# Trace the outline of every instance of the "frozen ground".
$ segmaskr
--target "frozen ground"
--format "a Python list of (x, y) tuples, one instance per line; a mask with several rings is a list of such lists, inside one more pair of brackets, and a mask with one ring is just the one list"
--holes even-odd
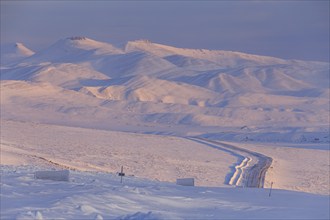
[[(277, 219), (329, 219), (329, 200), (328, 151), (325, 144), (318, 144), (318, 149), (288, 147), (278, 144), (271, 145), (244, 143), (229, 143), (271, 156), (274, 161), (266, 176), (265, 189), (255, 188), (237, 188), (228, 186), (228, 180), (234, 173), (234, 166), (238, 164), (240, 159), (229, 153), (184, 138), (108, 131), (24, 122), (1, 120), (1, 219), (159, 219), (240, 219), (244, 218)], [(47, 180), (35, 180), (33, 175), (36, 170), (64, 169), (71, 169), (70, 182), (59, 182)], [(194, 177), (198, 187), (181, 187), (174, 184), (176, 178)], [(126, 175), (123, 185), (115, 174), (119, 171), (122, 164)], [(270, 182), (274, 182), (272, 196), (269, 197)], [(288, 191), (282, 189), (295, 190)]]
[(233, 172), (232, 166), (241, 159), (227, 153), (194, 142), (184, 138), (129, 133), (70, 127), (38, 124), (37, 123), (6, 121), (1, 121), (1, 162), (7, 164), (34, 164), (47, 163), (47, 161), (40, 159), (40, 157), (53, 162), (75, 169), (81, 170), (115, 172), (119, 171), (121, 166), (124, 166), (128, 175), (173, 182), (178, 178), (183, 177), (195, 177), (197, 185), (212, 186), (224, 185), (227, 175)]
[[(1, 164), (24, 165), (34, 164), (39, 165), (51, 165), (55, 163), (61, 166), (84, 171), (102, 171), (115, 173), (120, 171), (120, 167), (124, 166), (127, 174), (139, 177), (162, 181), (175, 182), (176, 178), (191, 177), (196, 178), (196, 184), (200, 186), (227, 186), (230, 179), (235, 172), (235, 166), (241, 163), (243, 159), (240, 155), (217, 149), (205, 144), (185, 138), (169, 136), (151, 135), (109, 131), (53, 125), (2, 120), (1, 125)], [(265, 187), (270, 187), (270, 183), (275, 181), (274, 188), (293, 190), (329, 195), (329, 152), (327, 143), (302, 144), (289, 147), (285, 144), (275, 144), (240, 142), (229, 142), (229, 144), (238, 146), (264, 154), (274, 159), (271, 167), (266, 174)]]

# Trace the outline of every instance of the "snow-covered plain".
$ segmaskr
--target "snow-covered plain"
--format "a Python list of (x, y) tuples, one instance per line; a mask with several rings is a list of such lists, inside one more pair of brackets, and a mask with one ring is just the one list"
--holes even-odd
[(177, 186), (171, 183), (157, 182), (131, 177), (125, 177), (121, 185), (119, 177), (111, 174), (71, 171), (71, 182), (58, 182), (43, 180), (37, 180), (33, 179), (33, 173), (37, 168), (28, 166), (22, 167), (1, 166), (2, 179), (1, 192), (1, 219), (106, 219), (210, 219), (325, 219), (329, 218), (328, 208), (329, 202), (328, 197), (300, 192), (295, 192), (283, 190), (273, 190), (270, 198), (268, 189), (248, 188), (190, 187)]
[[(1, 81), (1, 219), (50, 219), (54, 218), (75, 219), (162, 219), (281, 218), (312, 219), (329, 217), (329, 63), (299, 61), (252, 55), (237, 52), (184, 49), (153, 43), (145, 40), (129, 42), (122, 48), (83, 37), (75, 37), (60, 40), (45, 50), (35, 53), (19, 43), (1, 52)], [(266, 174), (265, 184), (266, 188), (273, 182), (274, 194), (269, 198), (268, 189), (258, 189), (236, 188), (228, 185), (236, 167), (245, 158), (217, 147), (196, 141), (189, 137), (200, 137), (220, 141), (261, 153), (273, 159), (271, 167)], [(36, 169), (71, 169), (71, 182), (58, 182), (34, 180), (33, 173)], [(180, 187), (173, 184), (177, 178), (194, 177), (197, 187)], [(114, 174), (119, 171), (123, 165), (127, 176), (123, 185)]]
[(176, 178), (191, 177), (196, 178), (196, 184), (203, 186), (222, 186), (226, 180), (226, 174), (233, 172), (232, 165), (238, 162), (239, 158), (213, 148), (202, 145), (184, 138), (129, 133), (60, 126), (35, 124), (27, 122), (1, 121), (1, 148), (2, 152), (1, 157), (1, 161), (6, 164), (16, 164), (15, 158), (20, 158), (21, 164), (26, 165), (38, 163), (48, 163), (44, 160), (40, 160), (40, 157), (67, 167), (83, 171), (100, 171), (116, 173), (123, 165), (127, 174), (135, 176), (163, 181), (175, 182)]

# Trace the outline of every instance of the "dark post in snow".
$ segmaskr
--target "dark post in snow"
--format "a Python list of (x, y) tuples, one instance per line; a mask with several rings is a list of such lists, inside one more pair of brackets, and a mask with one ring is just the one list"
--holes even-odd
[(271, 197), (272, 188), (273, 184), (273, 182), (271, 182), (271, 186), (269, 194), (269, 197)]
[(122, 179), (124, 175), (125, 177), (125, 173), (123, 171), (123, 166), (121, 166), (121, 171), (118, 175), (121, 177), (121, 181), (120, 181), (122, 184)]

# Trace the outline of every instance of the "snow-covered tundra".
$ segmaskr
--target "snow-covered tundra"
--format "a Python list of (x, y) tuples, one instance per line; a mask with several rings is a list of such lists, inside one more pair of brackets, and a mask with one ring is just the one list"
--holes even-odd
[[(144, 40), (129, 42), (124, 47), (118, 47), (84, 37), (73, 37), (60, 40), (45, 50), (34, 52), (21, 44), (9, 45), (1, 53), (1, 90), (1, 219), (227, 219), (264, 218), (329, 219), (329, 63), (290, 60), (226, 51), (183, 49), (154, 43)], [(245, 188), (243, 179), (256, 162), (259, 154), (271, 159), (271, 164), (265, 173), (264, 188)], [(70, 169), (70, 181), (58, 181), (35, 179), (35, 171)], [(177, 178), (194, 178), (196, 187), (187, 187), (175, 185)], [(118, 176), (121, 166), (124, 166), (123, 184)]]

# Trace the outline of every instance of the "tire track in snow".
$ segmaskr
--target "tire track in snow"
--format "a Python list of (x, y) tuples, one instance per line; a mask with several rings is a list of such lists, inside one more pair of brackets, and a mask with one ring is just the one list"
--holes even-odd
[(251, 158), (246, 157), (241, 163), (240, 165), (235, 166), (235, 172), (231, 178), (229, 182), (230, 185), (240, 185), (241, 182), (244, 181), (243, 175), (244, 169), (245, 169), (249, 166), (249, 162), (253, 161), (252, 160)]
[(221, 150), (225, 149), (225, 151), (229, 152), (233, 155), (237, 155), (241, 158), (244, 158), (239, 165), (235, 166), (235, 171), (230, 180), (229, 179), (229, 184), (238, 186), (249, 187), (263, 188), (265, 179), (265, 175), (272, 162), (272, 158), (266, 156), (257, 152), (256, 152), (235, 146), (231, 145), (221, 142), (210, 140), (203, 138), (196, 137), (192, 138), (188, 138), (188, 139), (199, 142), (211, 147)]
[[(235, 184), (232, 180), (234, 175), (236, 175), (239, 173), (236, 168), (237, 167), (241, 165), (245, 158), (244, 156), (236, 152), (231, 149), (226, 148), (218, 145), (216, 145), (209, 143), (201, 138), (187, 137), (188, 140), (196, 142), (200, 144), (206, 145), (213, 148), (227, 153), (237, 158), (238, 160), (236, 163), (231, 166), (230, 165), (231, 171), (226, 175), (225, 180), (225, 184), (234, 185), (236, 185), (236, 181)], [(238, 175), (238, 177), (236, 180), (240, 177)]]

